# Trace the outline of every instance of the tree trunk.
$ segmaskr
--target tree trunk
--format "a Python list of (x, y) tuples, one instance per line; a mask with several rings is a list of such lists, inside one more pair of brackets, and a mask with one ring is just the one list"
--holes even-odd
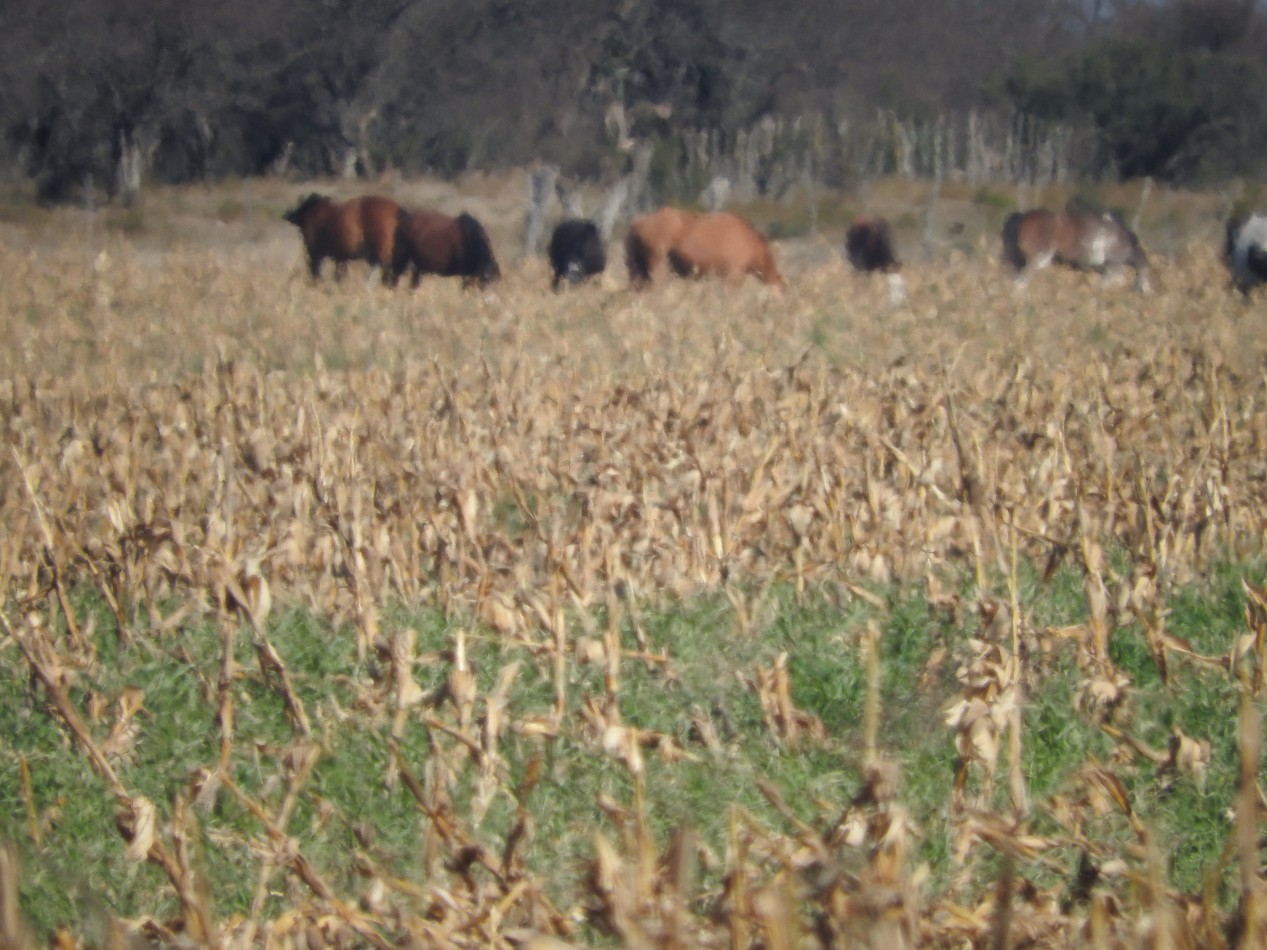
[(722, 210), (730, 193), (731, 185), (730, 180), (721, 175), (715, 175), (699, 195), (700, 202), (708, 211), (713, 212)]
[(625, 177), (619, 180), (610, 192), (599, 214), (598, 224), (602, 240), (606, 243), (610, 241), (616, 225), (624, 210), (630, 194), (631, 183), (629, 178)]
[(289, 174), (291, 162), (294, 150), (294, 140), (287, 139), (279, 153), (269, 162), (265, 173), (271, 177), (283, 177)]
[(583, 197), (579, 191), (568, 184), (566, 180), (561, 176), (555, 181), (554, 190), (565, 217), (570, 218), (584, 218)]
[(529, 205), (525, 218), (524, 243), (524, 252), (527, 257), (538, 253), (543, 234), (546, 209), (555, 188), (559, 173), (555, 166), (544, 166), (534, 170), (530, 177), (530, 186)]
[(635, 147), (633, 155), (632, 169), (628, 177), (630, 182), (629, 197), (629, 208), (631, 215), (640, 214), (652, 209), (653, 199), (648, 184), (651, 162), (654, 150), (651, 144), (644, 142)]
[(120, 125), (116, 130), (114, 154), (115, 162), (115, 193), (124, 206), (130, 207), (139, 199), (144, 162), (144, 153), (135, 131), (126, 125)]
[(339, 176), (346, 180), (352, 180), (358, 177), (358, 156), (356, 147), (352, 145), (345, 145), (342, 150), (339, 166)]

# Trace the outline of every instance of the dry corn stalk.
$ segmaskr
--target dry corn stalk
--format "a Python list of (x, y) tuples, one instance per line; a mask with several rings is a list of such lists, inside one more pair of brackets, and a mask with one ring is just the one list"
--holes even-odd
[[(963, 784), (975, 770), (988, 791), (1005, 731), (1018, 742), (1021, 687), (1031, 696), (1042, 651), (1075, 639), (1086, 681), (1081, 706), (1132, 757), (1198, 780), (1208, 758), (1201, 737), (1175, 732), (1166, 750), (1150, 749), (1129, 733), (1129, 683), (1106, 659), (1124, 617), (1140, 622), (1164, 677), (1181, 663), (1222, 668), (1262, 692), (1263, 592), (1249, 584), (1248, 631), (1221, 656), (1201, 657), (1165, 630), (1162, 596), (1218, 550), (1262, 554), (1264, 409), (1260, 314), (1219, 312), (1212, 260), (1175, 263), (1191, 294), (1149, 303), (1094, 297), (1113, 349), (1085, 346), (1086, 287), (1052, 283), (1049, 320), (1027, 321), (994, 275), (968, 262), (937, 271), (874, 331), (862, 319), (805, 350), (819, 304), (837, 305), (839, 271), (806, 272), (798, 300), (776, 306), (680, 284), (655, 301), (605, 300), (602, 333), (592, 331), (592, 298), (549, 302), (566, 334), (535, 332), (547, 304), (516, 274), (496, 305), (439, 294), (417, 308), (378, 298), (357, 320), (344, 320), (348, 296), (286, 285), (244, 254), (218, 260), (176, 251), (154, 264), (117, 245), (92, 270), (87, 327), (57, 306), (66, 248), (0, 258), (6, 439), (0, 474), (24, 489), (1, 497), (0, 581), (23, 622), (9, 632), (74, 744), (117, 794), (132, 854), (160, 864), (180, 898), (182, 920), (139, 922), (142, 937), (169, 944), (192, 935), (302, 945), (397, 942), (458, 947), (548, 946), (575, 922), (550, 906), (523, 859), (534, 777), (509, 787), (510, 743), (540, 751), (579, 735), (644, 779), (649, 748), (670, 763), (682, 753), (673, 736), (631, 726), (619, 714), (628, 661), (666, 665), (637, 620), (646, 603), (724, 589), (742, 636), (760, 635), (780, 579), (800, 593), (824, 582), (881, 610), (888, 601), (871, 584), (929, 578), (968, 564), (983, 582), (996, 566), (1011, 576), (1011, 604), (993, 610), (963, 667), (962, 701), (951, 712)], [(807, 821), (769, 790), (787, 830), (777, 834), (734, 809), (728, 851), (714, 892), (691, 880), (688, 842), (651, 849), (645, 787), (632, 805), (600, 804), (619, 824), (617, 843), (595, 844), (594, 912), (629, 944), (789, 946), (812, 935), (826, 945), (1185, 945), (1187, 905), (1163, 886), (1159, 862), (1114, 763), (1090, 763), (1046, 807), (1064, 839), (956, 802), (965, 847), (1006, 853), (1012, 875), (975, 902), (958, 895), (923, 907), (892, 764), (884, 758), (875, 686), (871, 688), (862, 789), (834, 825)], [(235, 729), (234, 646), (244, 624), (301, 740), (317, 721), (267, 637), (274, 599), (356, 627), (360, 658), (381, 647), (391, 675), (364, 699), (366, 718), (390, 718), (393, 738), (422, 727), (430, 746), (419, 778), (394, 741), (392, 765), (423, 816), (424, 881), (396, 881), (362, 853), (365, 892), (344, 896), (287, 836), (287, 818), (303, 791), (307, 742), (292, 747), (280, 808), (242, 797), (259, 824), (260, 878), (285, 873), (302, 896), (272, 920), (218, 922), (189, 870), (190, 817), (129, 793), (126, 767), (141, 700), (126, 694), (84, 719), (70, 686), (91, 671), (91, 628), (72, 612), (67, 593), (83, 583), (103, 593), (125, 648), (178, 630), (183, 618), (213, 610), (223, 638), (214, 696), (221, 755), (201, 775), (199, 805), (232, 793)], [(1047, 563), (1046, 580), (1070, 556), (1082, 565), (1090, 621), (1076, 630), (1030, 631), (1017, 595), (1015, 557)], [(442, 694), (420, 696), (409, 637), (378, 630), (382, 604), (432, 604), (463, 622)], [(820, 728), (793, 704), (785, 656), (753, 677), (772, 733), (789, 748)], [(1258, 938), (1257, 802), (1246, 779), (1236, 810), (1245, 942)], [(1025, 880), (1027, 861), (1047, 869), (1058, 840), (1086, 858), (1085, 892), (1065, 914), (1060, 893)], [(517, 810), (505, 840), (490, 839), (453, 793), (471, 775), (483, 801), (504, 792)], [(517, 663), (548, 662), (555, 691), (549, 712), (515, 708)], [(480, 693), (465, 648), (487, 634), (514, 651), (490, 692)], [(1125, 816), (1145, 857), (1110, 854), (1087, 830), (1095, 813)], [(694, 727), (713, 754), (724, 755), (734, 736), (701, 710)], [(583, 660), (604, 671), (602, 691), (577, 697), (570, 678)], [(89, 371), (66, 361), (90, 336), (100, 358)], [(930, 606), (955, 614), (959, 601), (928, 581)], [(1242, 725), (1242, 768), (1255, 775), (1256, 738)], [(342, 348), (346, 371), (320, 358), (325, 339)], [(218, 335), (216, 359), (207, 356), (193, 325)], [(1125, 581), (1105, 561), (1119, 549), (1132, 563)], [(33, 839), (45, 819), (25, 791)], [(3, 939), (23, 939), (6, 903)], [(853, 302), (863, 314), (875, 302), (861, 286)], [(1217, 947), (1222, 930), (1210, 923), (1202, 943)], [(422, 338), (432, 359), (411, 362)]]
[(806, 740), (822, 739), (826, 734), (825, 728), (818, 718), (794, 707), (791, 695), (791, 684), (788, 668), (788, 653), (782, 652), (776, 658), (769, 668), (758, 668), (754, 676), (747, 679), (748, 684), (757, 694), (767, 727), (776, 739), (793, 747)]

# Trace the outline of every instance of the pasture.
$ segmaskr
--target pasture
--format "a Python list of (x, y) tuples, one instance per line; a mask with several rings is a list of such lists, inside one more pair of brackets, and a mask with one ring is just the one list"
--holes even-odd
[(403, 185), (402, 205), (474, 212), (488, 227), (504, 276), (486, 289), (426, 277), (417, 290), (384, 287), (356, 264), (342, 283), (309, 281), (296, 231), (279, 218), (308, 188), (265, 182), (159, 194), (141, 211), (0, 212), (0, 397), (6, 405), (0, 547), (0, 944), (117, 947), (137, 945), (551, 947), (1263, 946), (1267, 933), (1261, 873), (1267, 468), (1267, 306), (1228, 291), (1216, 197), (1168, 196), (1140, 226), (1159, 290), (1144, 296), (1084, 274), (1048, 268), (1019, 292), (997, 258), (1002, 208), (976, 197), (949, 206), (931, 256), (912, 248), (913, 222), (897, 220), (907, 296), (895, 304), (883, 279), (854, 274), (827, 205), (820, 233), (774, 242), (787, 290), (674, 280), (631, 293), (614, 235), (603, 276), (555, 295), (547, 261), (519, 254), (522, 180)]

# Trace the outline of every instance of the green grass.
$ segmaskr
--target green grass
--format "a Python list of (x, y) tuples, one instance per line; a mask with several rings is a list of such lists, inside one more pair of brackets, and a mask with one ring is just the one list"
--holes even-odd
[[(689, 825), (715, 854), (725, 854), (729, 804), (741, 806), (778, 831), (788, 831), (758, 789), (759, 779), (773, 783), (799, 818), (826, 829), (860, 788), (867, 678), (861, 642), (870, 621), (881, 627), (881, 749), (903, 769), (899, 797), (922, 832), (914, 859), (928, 863), (934, 890), (951, 877), (947, 803), (956, 765), (953, 735), (941, 720), (960, 688), (954, 674), (976, 624), (968, 582), (958, 581), (964, 605), (957, 618), (929, 606), (921, 589), (887, 590), (884, 609), (828, 591), (771, 590), (761, 623), (742, 628), (728, 600), (717, 594), (641, 612), (638, 619), (652, 648), (672, 657), (669, 665), (622, 662), (620, 711), (623, 723), (672, 736), (690, 755), (673, 763), (646, 749), (647, 818), (661, 845), (678, 826)], [(1173, 727), (1212, 744), (1211, 764), (1203, 786), (1187, 775), (1158, 775), (1153, 762), (1123, 756), (1113, 740), (1075, 710), (1081, 676), (1072, 647), (1035, 658), (1024, 711), (1023, 763), (1039, 833), (1052, 830), (1040, 807), (1052, 795), (1074, 793), (1072, 775), (1089, 762), (1109, 763), (1126, 784), (1138, 816), (1164, 846), (1170, 883), (1195, 893), (1227, 841), (1236, 777), (1236, 688), (1224, 672), (1174, 662), (1170, 684), (1162, 683), (1142, 633), (1126, 625), (1111, 640), (1111, 658), (1133, 684), (1122, 720), (1137, 739), (1163, 752)], [(0, 839), (15, 842), (23, 859), (22, 909), (40, 935), (66, 923), (86, 934), (105, 914), (162, 916), (175, 910), (170, 889), (153, 866), (128, 864), (114, 821), (116, 803), (52, 715), (12, 644), (0, 655)], [(293, 608), (275, 613), (268, 632), (306, 706), (322, 754), (286, 830), (335, 891), (355, 897), (365, 887), (357, 863), (360, 850), (392, 876), (423, 880), (425, 820), (402, 784), (388, 785), (390, 709), (364, 711), (382, 665), (374, 656), (358, 661), (354, 635)], [(80, 672), (70, 695), (83, 710), (93, 692), (112, 702), (93, 732), (102, 740), (113, 717), (113, 699), (129, 683), (145, 691), (139, 743), (119, 774), (131, 794), (150, 797), (165, 820), (197, 770), (212, 766), (219, 751), (214, 704), (220, 645), (214, 625), (194, 622), (126, 649), (117, 647), (108, 611), (89, 596), (80, 600), (81, 621), (93, 616), (99, 663)], [(564, 733), (551, 744), (505, 735), (505, 789), (517, 789), (530, 761), (539, 757), (545, 768), (529, 802), (535, 831), (522, 856), (556, 902), (573, 903), (596, 830), (619, 837), (594, 803), (600, 793), (629, 806), (634, 789), (628, 769), (582, 734), (578, 712), (585, 697), (604, 694), (602, 665), (570, 666)], [(414, 677), (426, 692), (443, 685), (450, 667), (442, 657), (460, 623), (470, 631), (468, 648), (482, 698), (509, 662), (524, 661), (511, 693), (510, 718), (549, 712), (555, 695), (549, 664), (457, 618), (394, 607), (384, 612), (384, 630), (415, 629), (419, 657)], [(237, 636), (233, 779), (271, 812), (286, 791), (281, 755), (294, 736), (281, 697), (260, 675), (250, 632)], [(217, 916), (248, 913), (259, 864), (245, 842), (262, 836), (257, 820), (224, 793), (197, 819)], [(1202, 586), (1180, 589), (1169, 598), (1167, 629), (1206, 654), (1224, 653), (1244, 626), (1240, 576), (1262, 579), (1262, 565), (1219, 565)], [(787, 652), (794, 702), (824, 723), (828, 738), (789, 750), (768, 733), (749, 678)], [(1081, 574), (1062, 567), (1046, 585), (1028, 564), (1020, 576), (1021, 610), (1035, 629), (1085, 620)], [(457, 768), (450, 794), (463, 827), (496, 854), (515, 817), (510, 791), (495, 793), (481, 820), (470, 813), (479, 771), (470, 762)], [(456, 764), (455, 740), (427, 730), (415, 716), (401, 741), (403, 757), (420, 780), (439, 749)], [(691, 717), (702, 712), (713, 720), (725, 750), (714, 755), (696, 740)], [(1101, 840), (1128, 843), (1134, 836), (1121, 814), (1098, 817)], [(33, 841), (19, 776), (24, 759), (41, 825), (40, 842)], [(995, 804), (1006, 804), (1005, 752), (1001, 754)], [(618, 620), (626, 648), (636, 648), (630, 619)]]

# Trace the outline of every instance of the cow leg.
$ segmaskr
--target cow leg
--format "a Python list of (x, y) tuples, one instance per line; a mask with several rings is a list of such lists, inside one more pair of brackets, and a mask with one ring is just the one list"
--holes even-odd
[(1046, 251), (1029, 257), (1025, 264), (1017, 270), (1015, 281), (1016, 287), (1022, 289), (1026, 287), (1034, 273), (1051, 265), (1056, 257), (1055, 251)]
[(646, 255), (646, 261), (645, 278), (639, 282), (644, 287), (654, 282), (660, 263), (659, 258), (655, 251), (647, 248)]
[(323, 257), (309, 254), (308, 259), (308, 266), (311, 278), (315, 282), (319, 281), (321, 266), (323, 262)]

